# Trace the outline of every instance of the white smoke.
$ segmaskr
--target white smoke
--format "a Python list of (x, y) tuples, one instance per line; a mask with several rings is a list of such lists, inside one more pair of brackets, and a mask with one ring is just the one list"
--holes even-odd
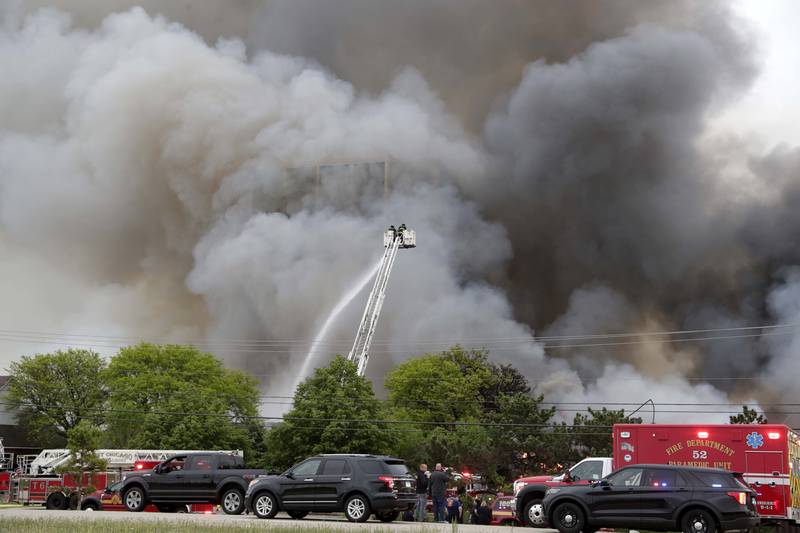
[[(615, 96), (614, 86), (604, 87), (599, 66), (622, 49), (631, 87), (640, 79), (629, 68), (656, 56), (668, 68), (670, 52), (658, 52), (658, 43), (667, 43), (684, 56), (699, 48), (703, 64), (713, 64), (719, 50), (698, 36), (642, 28), (593, 52), (586, 61), (550, 71), (542, 63), (531, 67), (507, 109), (492, 119), (487, 130), (492, 154), (461, 126), (416, 69), (402, 68), (381, 94), (367, 95), (308, 59), (249, 50), (237, 39), (220, 40), (212, 46), (182, 26), (137, 8), (107, 17), (97, 29), (73, 29), (68, 16), (56, 10), (41, 10), (22, 19), (7, 16), (0, 37), (0, 244), (14, 258), (0, 265), (0, 290), (7, 297), (0, 307), (7, 329), (60, 330), (161, 339), (208, 339), (228, 361), (264, 377), (266, 391), (274, 391), (298, 368), (309, 347), (291, 341), (311, 339), (341, 295), (380, 252), (382, 229), (403, 222), (418, 231), (419, 248), (401, 252), (390, 287), (368, 373), (378, 379), (391, 365), (424, 351), (446, 348), (455, 340), (480, 348), (489, 338), (518, 340), (490, 348), (494, 359), (513, 363), (555, 400), (584, 402), (666, 400), (678, 393), (687, 401), (721, 402), (728, 396), (708, 384), (694, 384), (683, 378), (698, 356), (645, 346), (651, 356), (618, 360), (611, 354), (552, 358), (533, 338), (534, 330), (520, 320), (503, 283), (509, 263), (523, 256), (522, 266), (545, 259), (518, 236), (541, 188), (557, 199), (559, 193), (529, 181), (554, 152), (570, 152), (568, 134), (525, 121), (542, 103), (527, 100), (530, 88), (563, 74), (566, 86), (584, 74)], [(552, 330), (572, 334), (579, 325), (591, 333), (625, 326), (648, 329), (629, 295), (578, 290)], [(627, 140), (635, 145), (652, 130), (680, 131), (672, 112), (697, 113), (712, 99), (693, 68), (680, 70), (692, 83), (678, 85), (695, 101), (684, 107), (670, 99)], [(347, 352), (363, 304), (356, 300), (334, 327), (324, 357)], [(224, 344), (229, 339), (271, 339), (282, 344), (258, 347)], [(704, 248), (698, 237), (679, 265), (690, 264)], [(577, 158), (565, 164), (580, 179), (589, 164)], [(659, 278), (668, 268), (654, 258), (646, 274)], [(29, 345), (5, 351), (4, 363), (30, 351)], [(613, 319), (590, 309), (610, 300)], [(384, 193), (384, 160), (391, 165), (391, 189)], [(611, 165), (613, 157), (600, 150), (588, 159)], [(620, 124), (636, 118), (635, 110), (620, 108)], [(676, 234), (689, 236), (693, 219), (686, 218)], [(581, 127), (581, 109), (571, 109), (572, 126)], [(561, 90), (553, 85), (542, 102), (551, 103)], [(598, 258), (591, 255), (573, 259), (582, 266)], [(724, 78), (734, 76), (721, 65), (714, 75)], [(499, 216), (506, 197), (510, 216)], [(543, 298), (527, 305), (551, 307)], [(561, 109), (551, 107), (553, 124)]]

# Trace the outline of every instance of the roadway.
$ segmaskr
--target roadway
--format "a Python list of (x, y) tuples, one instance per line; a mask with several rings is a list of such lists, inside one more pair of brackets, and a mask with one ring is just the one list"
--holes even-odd
[[(294, 520), (281, 513), (274, 519), (261, 520), (252, 515), (198, 514), (136, 513), (117, 511), (61, 511), (47, 510), (41, 507), (25, 507), (0, 509), (0, 520), (8, 518), (65, 518), (82, 522), (86, 521), (107, 520), (138, 522), (164, 522), (165, 530), (169, 530), (169, 523), (194, 523), (224, 528), (234, 524), (254, 527), (267, 526), (271, 528), (286, 529), (291, 528), (295, 530), (299, 526), (324, 530), (370, 532), (429, 533), (453, 533), (453, 526), (449, 524), (420, 523), (396, 521), (391, 523), (383, 523), (379, 521), (371, 520), (365, 523), (356, 524), (346, 521), (342, 515), (311, 515), (301, 520)], [(521, 528), (497, 526), (464, 525), (458, 524), (458, 531), (466, 533), (495, 533), (510, 532)], [(537, 529), (535, 533), (558, 533), (553, 529)]]

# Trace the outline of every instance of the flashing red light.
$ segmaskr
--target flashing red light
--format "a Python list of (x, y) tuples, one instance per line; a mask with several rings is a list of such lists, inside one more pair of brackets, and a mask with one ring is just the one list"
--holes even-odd
[(731, 497), (738, 501), (741, 505), (746, 505), (747, 501), (747, 493), (745, 492), (727, 492), (726, 494)]
[(470, 478), (471, 477), (471, 473), (467, 472), (462, 472), (462, 476), (466, 478)]
[(139, 470), (143, 469), (143, 464), (139, 463), (135, 465), (136, 470)]
[(379, 480), (384, 482), (388, 488), (392, 489), (393, 487), (393, 477), (389, 476), (379, 476), (378, 479)]
[(768, 438), (773, 440), (778, 439), (779, 439), (781, 435), (780, 434), (779, 432), (768, 432)]
[(709, 437), (709, 433), (706, 431), (699, 431), (697, 434), (698, 438), (705, 439)]

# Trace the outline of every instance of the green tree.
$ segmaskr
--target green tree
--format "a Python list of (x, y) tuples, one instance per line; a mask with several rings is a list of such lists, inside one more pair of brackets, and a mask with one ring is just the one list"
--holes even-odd
[(747, 405), (743, 405), (742, 413), (737, 414), (729, 417), (731, 424), (768, 424), (768, 419), (763, 414), (759, 413), (754, 409), (750, 409)]
[(395, 453), (414, 463), (424, 462), (431, 463), (440, 462), (452, 467), (484, 472), (490, 459), (492, 443), (490, 435), (481, 423), (485, 408), (483, 391), (492, 383), (493, 375), (484, 350), (469, 351), (457, 346), (438, 354), (429, 354), (409, 360), (395, 367), (386, 377), (385, 385), (389, 393), (391, 418), (406, 421), (395, 442)]
[(18, 403), (17, 418), (19, 423), (27, 428), (32, 437), (44, 444), (63, 444), (70, 430), (77, 426), (81, 420), (88, 417), (100, 423), (101, 409), (107, 396), (107, 390), (103, 378), (105, 363), (98, 353), (89, 350), (68, 349), (53, 353), (22, 357), (20, 361), (11, 363), (9, 368), (10, 380), (7, 398), (12, 407)]
[(555, 432), (550, 430), (551, 421), (556, 412), (554, 407), (544, 409), (540, 406), (544, 396), (533, 397), (521, 392), (511, 394), (503, 394), (497, 397), (496, 409), (487, 412), (484, 420), (488, 423), (487, 427), (492, 443), (490, 462), (499, 479), (511, 480), (530, 472), (539, 472), (551, 469), (557, 457), (550, 452), (561, 443), (557, 441)]
[(387, 453), (392, 434), (385, 424), (374, 421), (382, 420), (385, 414), (380, 402), (374, 396), (371, 383), (363, 377), (359, 376), (356, 364), (338, 355), (328, 366), (316, 369), (315, 373), (298, 386), (294, 395), (293, 407), (284, 417), (282, 421), (267, 432), (267, 463), (271, 468), (284, 469), (307, 456), (319, 453)]
[(598, 410), (587, 407), (587, 414), (577, 413), (574, 418), (572, 430), (574, 438), (571, 446), (582, 456), (611, 456), (613, 450), (612, 439), (612, 426), (619, 423), (638, 424), (642, 422), (642, 418), (626, 416), (624, 410), (610, 410), (605, 407)]
[(262, 445), (263, 435), (259, 425), (255, 423), (253, 417), (257, 416), (259, 393), (256, 380), (242, 371), (226, 369), (219, 359), (192, 346), (178, 345), (158, 345), (142, 343), (135, 346), (123, 348), (111, 361), (106, 372), (107, 382), (110, 390), (108, 420), (112, 445), (130, 448), (216, 449), (243, 449), (248, 457), (254, 448)]
[[(58, 468), (58, 473), (69, 474), (76, 483), (77, 493), (77, 508), (80, 509), (80, 504), (86, 493), (94, 490), (94, 477), (95, 473), (105, 470), (107, 466), (107, 461), (101, 458), (95, 453), (100, 444), (103, 434), (102, 430), (87, 420), (82, 420), (69, 430), (67, 445), (70, 455), (66, 463)], [(88, 485), (84, 485), (84, 477), (88, 473)]]

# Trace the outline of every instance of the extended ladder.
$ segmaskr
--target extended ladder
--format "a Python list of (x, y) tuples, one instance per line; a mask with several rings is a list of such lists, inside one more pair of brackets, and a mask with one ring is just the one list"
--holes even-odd
[(376, 329), (390, 275), (396, 258), (397, 253), (400, 248), (412, 248), (416, 246), (416, 236), (414, 231), (406, 228), (404, 224), (397, 229), (392, 226), (384, 234), (384, 254), (365, 308), (355, 339), (353, 347), (348, 356), (348, 360), (354, 361), (357, 365), (359, 375), (364, 377), (369, 356), (369, 348)]

